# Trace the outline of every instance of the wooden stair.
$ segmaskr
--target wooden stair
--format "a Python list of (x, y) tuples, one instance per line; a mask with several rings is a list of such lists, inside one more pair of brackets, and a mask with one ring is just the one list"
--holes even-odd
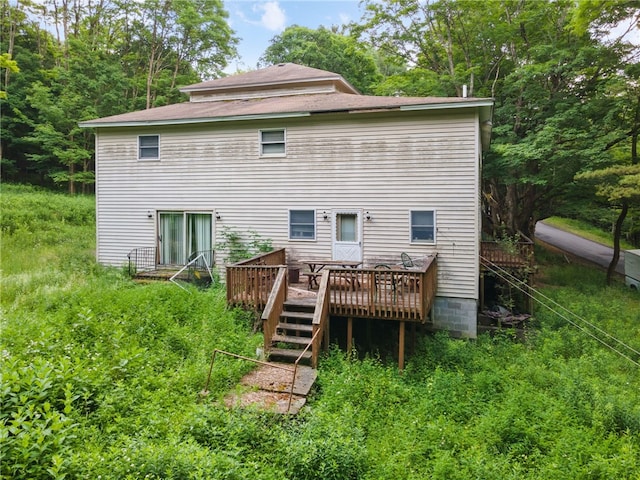
[[(314, 315), (315, 304), (293, 300), (288, 300), (284, 305), (284, 310), (280, 316), (280, 320), (276, 328), (276, 332), (271, 339), (271, 347), (268, 353), (270, 361), (277, 361), (285, 363), (294, 363), (311, 341), (313, 329), (312, 323)], [(301, 362), (308, 365), (311, 364), (312, 352), (310, 348), (302, 355)]]

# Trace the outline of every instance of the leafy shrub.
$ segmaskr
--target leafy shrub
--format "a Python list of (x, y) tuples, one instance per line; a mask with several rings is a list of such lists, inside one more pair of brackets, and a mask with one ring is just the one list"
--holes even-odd
[(72, 418), (74, 400), (76, 400), (71, 383), (65, 382), (67, 375), (63, 367), (55, 367), (49, 363), (37, 358), (29, 364), (14, 358), (4, 358), (4, 370), (0, 392), (0, 403), (2, 407), (0, 414), (0, 456), (2, 460), (0, 470), (4, 478), (63, 478), (68, 467), (68, 457), (73, 445), (74, 431), (77, 427)]
[(251, 258), (261, 253), (265, 253), (270, 252), (273, 248), (271, 240), (262, 238), (256, 231), (250, 231), (245, 236), (229, 227), (225, 226), (220, 234), (224, 240), (217, 245), (217, 250), (222, 250), (227, 252), (226, 262), (230, 263), (234, 263)]
[[(217, 348), (251, 356), (263, 338), (252, 333), (252, 313), (226, 309), (224, 288), (182, 290), (171, 284), (136, 285), (118, 271), (86, 262), (93, 245), (93, 220), (87, 216), (85, 225), (38, 213), (38, 220), (10, 220), (18, 227), (3, 231), (1, 322), (3, 365), (0, 432), (1, 476), (8, 478), (154, 478), (251, 479), (259, 480), (325, 478), (459, 479), (636, 478), (640, 467), (640, 410), (636, 399), (640, 378), (637, 367), (544, 308), (537, 309), (539, 329), (524, 342), (516, 342), (507, 335), (483, 336), (474, 341), (455, 340), (442, 333), (420, 336), (402, 374), (394, 363), (333, 350), (321, 360), (317, 385), (301, 414), (294, 418), (227, 408), (219, 401), (252, 365), (235, 359), (216, 359), (206, 400), (197, 395), (206, 382), (212, 351)], [(544, 294), (637, 349), (640, 300), (621, 285), (603, 288), (603, 273), (578, 266), (565, 266), (556, 258), (539, 255), (543, 263), (539, 277)], [(86, 199), (61, 195), (50, 202), (55, 209), (86, 210)], [(3, 189), (3, 208), (13, 194), (41, 196), (41, 191)], [(34, 232), (39, 230), (52, 236), (42, 241)], [(38, 227), (32, 232), (19, 226), (20, 222)]]

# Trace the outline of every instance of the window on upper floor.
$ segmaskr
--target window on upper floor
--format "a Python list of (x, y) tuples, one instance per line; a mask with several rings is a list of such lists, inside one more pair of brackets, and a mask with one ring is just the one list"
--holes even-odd
[(157, 160), (160, 158), (159, 153), (159, 135), (139, 135), (138, 138), (138, 160)]
[(315, 210), (289, 210), (289, 239), (294, 240), (315, 240), (315, 232), (316, 228), (315, 221), (316, 216), (315, 214)]
[(410, 219), (411, 223), (410, 227), (411, 243), (435, 243), (436, 221), (435, 210), (412, 210), (410, 213)]
[(285, 129), (279, 129), (275, 130), (260, 130), (260, 152), (261, 156), (285, 156), (286, 152), (285, 145)]

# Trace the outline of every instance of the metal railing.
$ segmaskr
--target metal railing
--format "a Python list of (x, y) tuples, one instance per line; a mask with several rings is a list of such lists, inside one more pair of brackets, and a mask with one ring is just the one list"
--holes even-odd
[(157, 247), (139, 247), (132, 250), (127, 254), (128, 262), (128, 271), (129, 275), (133, 275), (139, 272), (157, 269), (158, 257)]
[(208, 249), (194, 252), (190, 254), (187, 263), (191, 269), (200, 270), (198, 271), (210, 270), (214, 265), (215, 253), (215, 249)]
[(217, 349), (214, 350), (212, 354), (211, 362), (207, 378), (204, 388), (200, 393), (201, 397), (208, 395), (209, 391), (208, 389), (211, 379), (214, 364), (217, 353), (258, 364), (291, 372), (293, 376), (290, 389), (287, 409), (286, 413), (289, 413), (291, 406), (294, 390), (297, 372), (298, 362), (308, 347), (300, 355), (292, 368), (259, 360), (236, 354)]

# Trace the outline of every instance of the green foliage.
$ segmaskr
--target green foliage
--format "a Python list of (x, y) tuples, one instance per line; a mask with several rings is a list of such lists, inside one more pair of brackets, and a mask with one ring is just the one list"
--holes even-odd
[[(637, 20), (637, 6), (633, 2), (567, 1), (507, 2), (491, 0), (481, 2), (469, 0), (438, 1), (402, 0), (387, 2), (367, 0), (364, 23), (357, 28), (363, 39), (398, 64), (415, 66), (388, 78), (374, 90), (386, 94), (462, 96), (463, 84), (468, 87), (469, 97), (494, 97), (492, 145), (483, 162), (484, 194), (487, 216), (484, 229), (498, 229), (503, 223), (511, 234), (521, 231), (530, 236), (536, 220), (552, 215), (568, 203), (585, 211), (594, 201), (594, 194), (574, 182), (575, 173), (609, 165), (619, 159), (621, 150), (629, 151), (634, 133), (638, 131), (638, 66), (637, 47), (624, 38), (616, 38), (608, 33), (622, 19)], [(629, 192), (638, 186), (635, 181), (615, 190)]]
[(270, 45), (261, 58), (261, 63), (266, 65), (289, 62), (329, 71), (340, 74), (356, 88), (363, 93), (368, 93), (372, 91), (374, 86), (381, 78), (374, 57), (363, 45), (358, 43), (354, 38), (334, 32), (322, 27), (315, 30), (295, 25), (285, 29), (283, 33), (273, 38)]
[[(2, 148), (3, 177), (15, 181), (30, 182), (48, 186), (67, 184), (71, 193), (79, 183), (84, 191), (91, 191), (93, 180), (93, 132), (78, 127), (79, 121), (183, 101), (186, 97), (177, 90), (182, 85), (199, 82), (202, 76), (220, 75), (229, 58), (234, 57), (237, 40), (227, 22), (227, 14), (220, 0), (176, 0), (169, 2), (150, 0), (135, 2), (116, 0), (107, 3), (77, 2), (53, 2), (46, 0), (13, 1), (2, 0), (0, 45), (3, 51), (0, 97), (7, 97), (2, 106), (3, 143)], [(21, 67), (19, 72), (15, 70), (15, 63)]]
[[(450, 339), (445, 333), (419, 335), (404, 372), (372, 355), (361, 361), (334, 348), (321, 361), (316, 388), (302, 412), (295, 418), (225, 407), (221, 400), (251, 365), (226, 356), (216, 360), (207, 398), (201, 398), (214, 347), (250, 356), (263, 339), (252, 334), (249, 314), (226, 308), (223, 288), (184, 291), (171, 284), (136, 285), (115, 269), (76, 268), (85, 261), (83, 231), (94, 229), (86, 198), (48, 194), (37, 189), (3, 186), (3, 211), (36, 229), (31, 237), (23, 236), (21, 227), (3, 230), (3, 261), (38, 241), (38, 231), (64, 230), (66, 234), (39, 265), (27, 262), (3, 271), (1, 307), (2, 363), (0, 438), (2, 478), (209, 479), (437, 479), (499, 478), (541, 480), (551, 478), (635, 479), (640, 468), (640, 408), (636, 400), (640, 382), (639, 368), (541, 306), (536, 313), (540, 327), (519, 343), (507, 335), (483, 336), (474, 341)], [(566, 266), (553, 255), (538, 254), (542, 266), (537, 277), (545, 295), (637, 349), (640, 300), (620, 283), (602, 288), (603, 272), (578, 266)], [(33, 217), (19, 217), (9, 206), (13, 203), (33, 206)], [(63, 218), (54, 216), (61, 210), (78, 213)], [(51, 220), (47, 220), (45, 198), (49, 198)], [(76, 266), (65, 268), (59, 254)], [(23, 243), (10, 240), (17, 235)]]
[(256, 231), (250, 231), (245, 236), (229, 227), (224, 227), (220, 235), (224, 240), (218, 243), (217, 250), (222, 250), (228, 252), (224, 262), (230, 263), (234, 263), (251, 258), (261, 253), (265, 253), (270, 252), (273, 248), (271, 240), (262, 238)]
[(64, 478), (69, 462), (68, 458), (75, 437), (74, 432), (78, 425), (72, 423), (73, 403), (77, 398), (73, 391), (73, 386), (67, 377), (69, 361), (61, 360), (59, 365), (55, 366), (41, 358), (37, 358), (32, 362), (26, 359), (17, 359), (5, 354), (3, 361), (2, 387), (0, 389), (0, 402), (3, 406), (0, 415), (0, 456), (3, 460), (0, 469), (3, 478)]

